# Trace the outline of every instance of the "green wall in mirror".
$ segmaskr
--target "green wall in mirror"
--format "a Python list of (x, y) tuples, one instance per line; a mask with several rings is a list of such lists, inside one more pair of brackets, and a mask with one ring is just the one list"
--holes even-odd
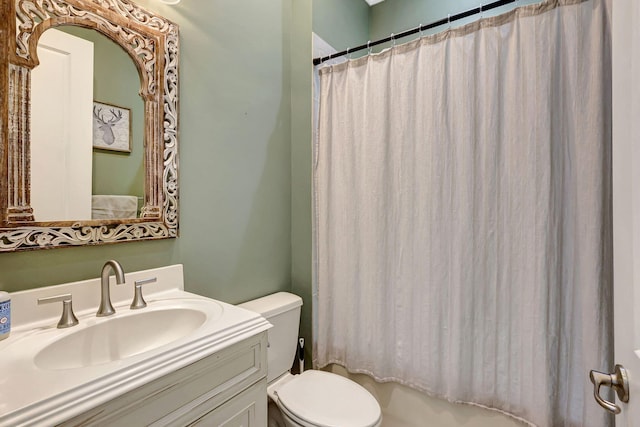
[(103, 35), (96, 31), (76, 26), (62, 26), (57, 29), (92, 42), (94, 46), (94, 100), (99, 102), (129, 109), (131, 113), (131, 153), (93, 149), (93, 194), (114, 195), (132, 195), (140, 198), (144, 196), (143, 134), (144, 126), (144, 105), (142, 99), (139, 95), (140, 83), (138, 72), (132, 60), (122, 48)]

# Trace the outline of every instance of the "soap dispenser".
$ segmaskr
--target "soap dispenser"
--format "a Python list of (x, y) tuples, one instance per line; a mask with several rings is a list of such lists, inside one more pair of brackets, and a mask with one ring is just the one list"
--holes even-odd
[(11, 327), (11, 301), (10, 296), (8, 292), (0, 291), (0, 341), (8, 337), (10, 333)]

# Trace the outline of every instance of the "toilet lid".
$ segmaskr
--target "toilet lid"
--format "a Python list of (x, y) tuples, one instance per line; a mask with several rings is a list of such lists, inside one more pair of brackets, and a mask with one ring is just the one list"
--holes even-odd
[(282, 386), (277, 392), (279, 404), (283, 406), (285, 410), (301, 420), (318, 427), (373, 427), (379, 422), (381, 414), (379, 405), (373, 396), (365, 389), (356, 383), (339, 375), (322, 371), (310, 370), (304, 372)]

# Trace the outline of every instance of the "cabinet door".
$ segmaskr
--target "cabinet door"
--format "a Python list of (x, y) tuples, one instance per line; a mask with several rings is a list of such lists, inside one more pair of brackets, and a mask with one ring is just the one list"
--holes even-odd
[(190, 424), (190, 426), (208, 426), (231, 427), (263, 427), (267, 425), (267, 407), (266, 380), (262, 380), (224, 404), (208, 413)]

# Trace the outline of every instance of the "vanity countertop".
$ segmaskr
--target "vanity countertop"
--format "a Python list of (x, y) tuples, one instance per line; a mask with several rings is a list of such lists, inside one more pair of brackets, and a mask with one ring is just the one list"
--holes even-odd
[[(241, 308), (184, 291), (182, 269), (181, 264), (150, 270), (126, 273), (126, 284), (116, 286), (112, 277), (111, 296), (117, 314), (104, 318), (96, 318), (95, 313), (100, 293), (100, 280), (96, 279), (12, 293), (12, 314), (13, 326), (11, 335), (0, 343), (0, 426), (56, 424), (212, 354), (268, 329), (270, 324), (257, 314)], [(128, 316), (136, 316), (142, 313), (182, 307), (192, 308), (206, 314), (206, 318), (197, 329), (185, 336), (166, 343), (156, 348), (117, 360), (78, 367), (47, 368), (36, 364), (36, 355), (44, 348), (79, 331)], [(71, 292), (79, 325), (64, 329), (55, 328), (61, 312), (61, 304), (37, 305), (37, 298)], [(148, 307), (140, 310), (130, 310), (134, 281), (146, 279), (157, 276), (157, 282), (143, 287)]]

